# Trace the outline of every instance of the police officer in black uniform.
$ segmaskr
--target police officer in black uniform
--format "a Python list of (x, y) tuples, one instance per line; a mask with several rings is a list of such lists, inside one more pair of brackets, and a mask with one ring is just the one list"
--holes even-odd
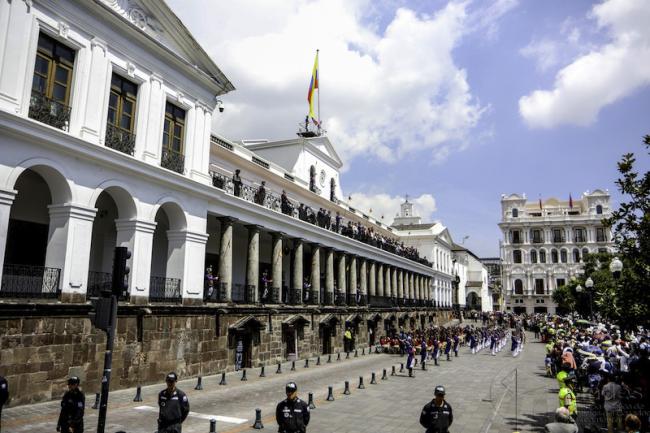
[(8, 383), (6, 379), (2, 376), (0, 376), (0, 432), (1, 430), (1, 423), (2, 407), (5, 405), (8, 400), (9, 396), (9, 392)]
[(83, 433), (84, 429), (84, 425), (83, 421), (85, 405), (85, 394), (79, 389), (80, 379), (76, 376), (72, 376), (67, 380), (68, 390), (63, 396), (61, 402), (61, 410), (57, 425), (57, 431), (64, 433)]
[(189, 414), (190, 409), (189, 400), (184, 392), (176, 388), (177, 376), (175, 372), (171, 372), (166, 377), (167, 388), (160, 392), (158, 398), (159, 409), (158, 428), (158, 433), (182, 433), (182, 424)]
[(297, 386), (295, 382), (289, 382), (286, 386), (286, 392), (287, 398), (278, 404), (276, 410), (276, 420), (279, 426), (278, 433), (305, 433), (308, 424), (310, 420), (310, 413), (308, 404), (304, 401), (297, 397)]
[(445, 401), (445, 388), (439, 384), (434, 391), (435, 398), (430, 402), (424, 406), (420, 418), (420, 424), (426, 429), (426, 433), (448, 433), (448, 429), (451, 425), (453, 421), (453, 415), (451, 406)]

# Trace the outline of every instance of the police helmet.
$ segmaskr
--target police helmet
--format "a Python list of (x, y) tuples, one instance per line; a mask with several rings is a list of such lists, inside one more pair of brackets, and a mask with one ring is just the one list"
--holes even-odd
[(170, 372), (166, 377), (166, 382), (175, 382), (178, 380), (177, 375), (175, 372)]
[(71, 376), (70, 378), (69, 376), (68, 382), (67, 380), (68, 385), (79, 385), (80, 383), (80, 381), (79, 377), (75, 376)]
[(434, 395), (439, 395), (444, 396), (445, 394), (445, 390), (444, 386), (440, 385), (439, 385), (435, 387), (434, 391)]
[(294, 382), (291, 382), (287, 383), (285, 389), (287, 394), (288, 393), (292, 393), (296, 391), (297, 391), (297, 384)]

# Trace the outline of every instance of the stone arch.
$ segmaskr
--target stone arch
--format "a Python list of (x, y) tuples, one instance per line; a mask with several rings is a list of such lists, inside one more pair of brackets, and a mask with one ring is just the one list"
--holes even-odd
[(43, 158), (32, 158), (21, 162), (10, 172), (6, 182), (7, 189), (13, 189), (18, 179), (25, 170), (30, 169), (42, 177), (48, 186), (51, 196), (53, 204), (61, 204), (74, 202), (75, 194), (65, 170), (61, 165), (54, 161)]
[(153, 208), (149, 220), (155, 220), (159, 210), (162, 208), (169, 218), (169, 230), (185, 230), (187, 227), (187, 220), (186, 213), (179, 204), (180, 200), (178, 200), (174, 197), (170, 196), (165, 196), (159, 200)]
[(112, 179), (103, 182), (96, 187), (88, 203), (89, 207), (94, 207), (98, 199), (102, 192), (109, 194), (116, 204), (118, 211), (118, 216), (120, 219), (129, 220), (136, 219), (141, 215), (139, 202), (136, 198), (132, 196), (127, 185), (118, 180)]

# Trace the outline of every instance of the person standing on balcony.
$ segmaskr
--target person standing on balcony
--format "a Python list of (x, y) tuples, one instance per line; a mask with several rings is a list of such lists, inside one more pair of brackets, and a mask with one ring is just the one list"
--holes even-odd
[(240, 175), (240, 169), (236, 169), (234, 174), (232, 178), (233, 186), (234, 189), (233, 194), (238, 197), (242, 196), (241, 195), (242, 181)]
[(263, 290), (262, 294), (261, 299), (263, 303), (268, 302), (269, 298), (269, 287), (273, 280), (268, 277), (268, 271), (264, 270), (262, 274), (262, 284)]
[(303, 297), (304, 303), (309, 303), (310, 299), (311, 289), (312, 286), (308, 277), (304, 277), (303, 288)]
[(214, 287), (215, 283), (218, 281), (219, 277), (213, 275), (212, 271), (212, 267), (211, 265), (206, 268), (205, 283), (205, 300), (209, 300), (213, 298), (215, 292)]
[(255, 203), (259, 205), (263, 206), (265, 202), (266, 193), (265, 186), (265, 181), (261, 181), (261, 184), (257, 191), (255, 198)]

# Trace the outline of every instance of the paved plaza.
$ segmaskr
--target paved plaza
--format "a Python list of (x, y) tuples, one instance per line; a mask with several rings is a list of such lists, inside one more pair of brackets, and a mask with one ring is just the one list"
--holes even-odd
[[(328, 433), (365, 432), (382, 433), (423, 432), (418, 421), (422, 406), (432, 398), (434, 385), (441, 384), (446, 387), (448, 400), (453, 407), (455, 419), (451, 432), (515, 432), (515, 407), (518, 411), (518, 430), (522, 432), (539, 431), (556, 407), (556, 394), (553, 381), (544, 377), (542, 366), (544, 347), (539, 343), (529, 343), (519, 357), (513, 358), (507, 348), (493, 358), (486, 350), (472, 357), (467, 348), (463, 348), (459, 357), (449, 362), (442, 360), (439, 367), (427, 366), (427, 371), (416, 370), (416, 378), (409, 378), (406, 373), (399, 373), (400, 365), (406, 359), (396, 355), (376, 354), (354, 357), (326, 363), (323, 357), (320, 366), (315, 366), (315, 359), (310, 360), (310, 368), (304, 368), (304, 360), (296, 361), (296, 371), (290, 371), (290, 363), (283, 364), (283, 374), (275, 374), (276, 366), (268, 367), (265, 378), (259, 378), (259, 369), (248, 370), (246, 382), (240, 381), (241, 373), (227, 374), (227, 386), (218, 386), (219, 376), (203, 378), (203, 391), (194, 391), (195, 380), (179, 381), (178, 387), (188, 393), (192, 412), (183, 426), (184, 433), (208, 433), (210, 418), (218, 418), (217, 432), (251, 432), (256, 408), (261, 408), (265, 430), (275, 431), (277, 427), (273, 416), (276, 403), (284, 397), (284, 384), (291, 379), (298, 383), (300, 396), (306, 399), (309, 392), (313, 392), (316, 406), (308, 429), (310, 433)], [(161, 385), (143, 387), (143, 402), (133, 403), (134, 389), (111, 392), (106, 432), (150, 433), (155, 431), (157, 414), (156, 395), (163, 388), (161, 371)], [(6, 409), (3, 413), (3, 433), (54, 432), (58, 413), (58, 401)], [(86, 431), (95, 431), (97, 410), (90, 409), (94, 399), (93, 390), (85, 390), (87, 394)], [(334, 402), (325, 401), (328, 385), (334, 386)], [(351, 395), (343, 395), (344, 380), (350, 381)], [(364, 377), (365, 389), (358, 389), (359, 375)], [(518, 397), (515, 405), (515, 369), (518, 377), (517, 389)], [(387, 369), (388, 380), (380, 380), (383, 367)], [(376, 373), (377, 385), (370, 384), (372, 371)], [(394, 364), (398, 373), (395, 377), (389, 375)]]

